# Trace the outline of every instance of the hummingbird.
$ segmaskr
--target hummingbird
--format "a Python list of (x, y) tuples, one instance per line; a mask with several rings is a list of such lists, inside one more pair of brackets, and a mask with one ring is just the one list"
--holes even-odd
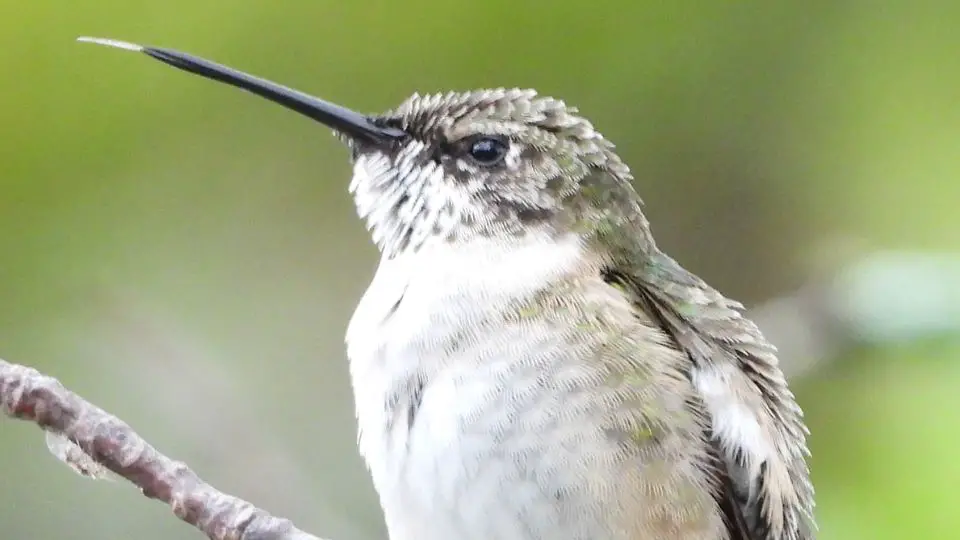
[(358, 446), (377, 491), (390, 540), (807, 540), (815, 538), (814, 499), (803, 415), (780, 370), (775, 348), (743, 313), (743, 305), (718, 292), (657, 247), (631, 172), (611, 143), (574, 107), (530, 89), (500, 88), (412, 96), (385, 114), (368, 115), (180, 51), (96, 38), (80, 39), (144, 53), (171, 66), (251, 92), (326, 125), (349, 149), (354, 173), (348, 189), (380, 255), (379, 267), (347, 326), (346, 345), (359, 431)]

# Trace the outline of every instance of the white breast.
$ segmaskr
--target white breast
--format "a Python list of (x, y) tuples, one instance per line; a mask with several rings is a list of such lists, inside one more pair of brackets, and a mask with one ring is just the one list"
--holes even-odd
[[(360, 432), (359, 445), (381, 499), (392, 540), (446, 540), (462, 533), (462, 525), (444, 524), (438, 517), (460, 513), (466, 520), (473, 511), (477, 520), (484, 520), (484, 508), (454, 510), (433, 507), (441, 500), (455, 501), (461, 475), (475, 476), (470, 456), (485, 452), (474, 445), (493, 444), (483, 438), (464, 440), (463, 424), (489, 400), (489, 391), (506, 377), (517, 341), (534, 348), (538, 345), (520, 335), (479, 336), (474, 330), (485, 320), (494, 319), (510, 301), (525, 297), (572, 269), (581, 258), (579, 238), (572, 236), (559, 241), (533, 237), (518, 239), (511, 245), (482, 239), (462, 246), (428, 245), (414, 253), (383, 261), (350, 322), (346, 339)], [(413, 430), (408, 430), (408, 408), (421, 399)]]
[(465, 246), (427, 245), (417, 252), (382, 261), (371, 283), (355, 311), (348, 328), (346, 338), (348, 355), (352, 363), (364, 369), (382, 370), (382, 362), (391, 361), (390, 370), (402, 367), (393, 363), (399, 359), (383, 357), (398, 349), (434, 335), (439, 340), (444, 332), (456, 332), (459, 325), (467, 324), (498, 304), (522, 297), (572, 269), (579, 259), (581, 251), (579, 238), (571, 235), (558, 241), (532, 237), (510, 245), (486, 240), (476, 240)]

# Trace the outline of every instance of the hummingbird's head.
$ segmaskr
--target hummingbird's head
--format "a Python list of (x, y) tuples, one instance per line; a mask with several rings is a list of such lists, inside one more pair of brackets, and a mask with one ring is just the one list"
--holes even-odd
[(562, 232), (578, 224), (579, 218), (587, 218), (584, 194), (601, 195), (604, 189), (620, 191), (630, 183), (630, 171), (614, 152), (613, 146), (574, 108), (557, 99), (538, 96), (534, 90), (500, 88), (447, 94), (413, 95), (396, 108), (370, 120), (375, 125), (396, 130), (397, 136), (379, 140), (340, 133), (351, 149), (354, 162), (354, 176), (350, 186), (360, 216), (365, 219), (376, 243), (386, 253), (415, 249), (430, 241), (466, 241), (479, 235), (509, 238), (535, 233)]
[(367, 116), (292, 89), (181, 52), (100, 39), (81, 39), (139, 51), (175, 67), (247, 90), (330, 126), (351, 151), (355, 171), (350, 187), (360, 217), (364, 219), (378, 248), (388, 257), (434, 242), (468, 241), (481, 236), (507, 240), (525, 235), (566, 233), (601, 234), (625, 220), (642, 219), (640, 201), (630, 184), (630, 171), (614, 151), (614, 147), (576, 109), (555, 98), (539, 96), (534, 90), (496, 89), (413, 96), (383, 115)]

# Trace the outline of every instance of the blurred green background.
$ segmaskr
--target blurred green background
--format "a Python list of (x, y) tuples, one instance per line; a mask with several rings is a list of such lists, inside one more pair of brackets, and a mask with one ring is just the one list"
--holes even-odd
[[(784, 352), (784, 363), (809, 420), (822, 540), (955, 538), (960, 464), (959, 279), (960, 211), (959, 3), (859, 2), (526, 2), (301, 2), (4, 1), (0, 25), (0, 357), (35, 366), (132, 424), (158, 448), (191, 464), (208, 481), (333, 540), (385, 538), (375, 497), (355, 448), (355, 430), (342, 336), (351, 312), (373, 273), (377, 257), (345, 191), (350, 171), (346, 153), (325, 129), (276, 106), (132, 54), (74, 42), (78, 35), (104, 36), (185, 50), (371, 112), (389, 108), (413, 92), (493, 86), (529, 86), (577, 105), (620, 149), (633, 170), (661, 245), (689, 268), (748, 305)], [(35, 426), (0, 421), (0, 453), (5, 463), (0, 498), (0, 527), (8, 538), (193, 539), (201, 536), (123, 483), (86, 481), (54, 461)]]

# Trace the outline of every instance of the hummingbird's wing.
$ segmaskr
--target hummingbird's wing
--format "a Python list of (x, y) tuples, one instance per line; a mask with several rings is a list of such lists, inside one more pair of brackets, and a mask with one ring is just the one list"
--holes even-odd
[(802, 415), (778, 365), (775, 348), (762, 335), (754, 323), (741, 315), (742, 305), (725, 297), (666, 255), (655, 249), (642, 257), (643, 266), (638, 268), (635, 260), (608, 268), (604, 278), (632, 294), (637, 305), (655, 318), (692, 360), (691, 378), (700, 395), (711, 422), (711, 438), (718, 462), (718, 501), (727, 517), (732, 540), (812, 540), (815, 535), (813, 490), (805, 457), (809, 455), (805, 440), (807, 432)]

